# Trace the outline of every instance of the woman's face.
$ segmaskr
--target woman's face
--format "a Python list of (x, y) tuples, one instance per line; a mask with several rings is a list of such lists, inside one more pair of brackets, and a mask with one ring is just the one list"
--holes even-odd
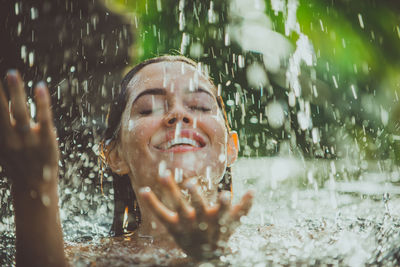
[(215, 88), (206, 77), (191, 65), (177, 61), (171, 62), (165, 61), (147, 65), (135, 75), (128, 85), (129, 90), (127, 104), (122, 118), (120, 139), (118, 143), (118, 150), (120, 162), (119, 169), (120, 174), (129, 173), (134, 188), (137, 189), (144, 186), (150, 186), (157, 192), (159, 173), (169, 168), (176, 180), (179, 184), (192, 177), (198, 177), (198, 181), (207, 190), (215, 191), (224, 172), (228, 161), (232, 161), (232, 156), (227, 154), (228, 135), (223, 116), (218, 106), (215, 95)]

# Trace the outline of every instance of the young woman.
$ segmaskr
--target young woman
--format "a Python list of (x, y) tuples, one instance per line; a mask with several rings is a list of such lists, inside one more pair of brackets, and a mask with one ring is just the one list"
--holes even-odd
[[(149, 244), (147, 238), (152, 239), (150, 249), (181, 249), (194, 260), (213, 259), (226, 250), (226, 242), (239, 222), (240, 217), (247, 213), (251, 206), (252, 192), (246, 193), (238, 205), (230, 206), (230, 191), (219, 190), (226, 188), (224, 175), (229, 176), (226, 171), (237, 157), (237, 134), (230, 131), (225, 119), (223, 107), (214, 84), (203, 72), (198, 69), (196, 63), (182, 56), (163, 56), (140, 63), (127, 74), (121, 85), (121, 93), (111, 106), (102, 151), (103, 158), (114, 174), (115, 202), (115, 214), (112, 232), (117, 236), (123, 234), (125, 229), (134, 230), (128, 242), (118, 243), (128, 247), (140, 248)], [(37, 109), (37, 123), (31, 123), (25, 104), (26, 99), (23, 84), (17, 71), (10, 71), (7, 76), (10, 101), (9, 107), (4, 91), (0, 88), (0, 161), (12, 183), (16, 225), (17, 265), (66, 265), (61, 228), (58, 214), (57, 177), (59, 155), (51, 116), (49, 95), (44, 83), (36, 85), (35, 94)], [(127, 207), (129, 212), (128, 226), (122, 227), (122, 211)], [(142, 251), (135, 249), (134, 254)]]

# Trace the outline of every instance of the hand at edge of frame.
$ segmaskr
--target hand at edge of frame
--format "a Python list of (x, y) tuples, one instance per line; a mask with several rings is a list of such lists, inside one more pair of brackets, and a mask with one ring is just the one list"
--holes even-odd
[(52, 113), (50, 107), (50, 97), (49, 92), (44, 82), (37, 83), (34, 91), (37, 114), (36, 123), (31, 119), (27, 107), (27, 99), (24, 84), (18, 71), (14, 70), (9, 70), (6, 77), (10, 99), (7, 98), (4, 90), (0, 82), (0, 164), (4, 169), (6, 175), (16, 187), (31, 190), (38, 189), (49, 184), (55, 184), (49, 182), (57, 182), (59, 151), (52, 119)]

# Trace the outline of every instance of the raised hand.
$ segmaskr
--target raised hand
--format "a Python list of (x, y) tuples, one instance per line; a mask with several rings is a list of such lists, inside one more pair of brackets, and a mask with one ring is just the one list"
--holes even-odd
[(35, 190), (49, 182), (56, 180), (57, 176), (59, 155), (55, 132), (53, 128), (52, 117), (50, 106), (50, 97), (47, 88), (43, 82), (38, 84), (35, 89), (35, 99), (37, 107), (37, 124), (32, 121), (28, 112), (25, 91), (23, 82), (19, 73), (13, 70), (8, 72), (6, 79), (7, 79), (10, 100), (8, 102), (0, 82), (0, 164), (5, 170), (7, 176), (18, 188), (23, 187), (31, 190)]
[(168, 175), (159, 179), (164, 188), (164, 192), (171, 201), (173, 207), (172, 210), (166, 207), (152, 191), (149, 187), (141, 188), (140, 194), (158, 218), (166, 227), (177, 243), (188, 255), (198, 260), (205, 259), (210, 259), (219, 255), (224, 251), (227, 241), (235, 229), (240, 223), (240, 218), (248, 213), (252, 203), (253, 194), (249, 190), (242, 198), (239, 204), (231, 206), (230, 199), (231, 201), (230, 192), (225, 191), (220, 193), (217, 204), (213, 206), (209, 206), (206, 200), (201, 196), (200, 187), (194, 178), (185, 184), (189, 192), (191, 200), (191, 205), (184, 198), (179, 187), (171, 175)]
[(24, 87), (20, 74), (16, 71), (8, 71), (7, 79), (10, 102), (7, 99), (4, 91), (0, 83), (0, 164), (4, 169), (6, 175), (12, 182), (12, 194), (15, 213), (16, 237), (16, 266), (66, 266), (63, 248), (63, 242), (61, 226), (59, 217), (57, 188), (58, 174), (58, 163), (59, 155), (55, 132), (53, 127), (49, 93), (44, 83), (38, 84), (35, 89), (35, 99), (37, 107), (37, 123), (32, 122), (28, 112)]

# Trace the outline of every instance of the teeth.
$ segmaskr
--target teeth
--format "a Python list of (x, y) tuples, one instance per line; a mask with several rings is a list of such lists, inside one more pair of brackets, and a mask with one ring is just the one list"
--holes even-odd
[(190, 145), (195, 147), (199, 147), (199, 143), (194, 140), (189, 138), (179, 137), (180, 138), (175, 138), (167, 143), (166, 145), (166, 149), (168, 149), (175, 145)]

